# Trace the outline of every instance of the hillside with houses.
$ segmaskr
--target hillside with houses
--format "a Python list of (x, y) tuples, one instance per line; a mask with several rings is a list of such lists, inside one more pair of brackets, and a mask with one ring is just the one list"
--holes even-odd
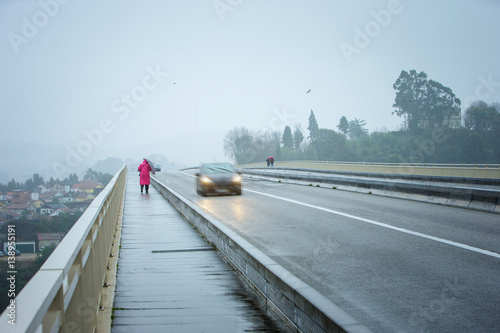
[[(0, 251), (4, 250), (6, 237), (4, 227), (8, 224), (18, 224), (23, 226), (17, 235), (17, 248), (23, 253), (35, 253), (40, 251), (45, 244), (56, 246), (71, 227), (110, 180), (112, 176), (108, 174), (97, 173), (90, 168), (83, 180), (79, 180), (75, 174), (61, 181), (52, 179), (46, 182), (39, 175), (34, 174), (32, 178), (21, 184), (13, 180), (6, 185), (0, 184)], [(44, 233), (36, 231), (49, 231)]]
[[(15, 258), (17, 274), (16, 287), (19, 292), (24, 286), (39, 269), (51, 253), (57, 247), (74, 224), (111, 179), (112, 175), (94, 171), (90, 168), (81, 181), (75, 173), (67, 178), (62, 180), (52, 178), (47, 182), (36, 173), (24, 183), (18, 183), (13, 179), (7, 184), (0, 184), (0, 294), (6, 295), (10, 287), (8, 279), (8, 264), (12, 254), (6, 251), (8, 237), (14, 229), (16, 255)], [(8, 298), (0, 298), (0, 311), (8, 305)]]
[(25, 218), (30, 220), (40, 217), (53, 217), (62, 214), (72, 215), (77, 212), (83, 212), (103, 188), (103, 185), (92, 179), (86, 179), (71, 186), (58, 182), (50, 187), (39, 185), (34, 192), (29, 190), (21, 189), (5, 192), (0, 192), (0, 222), (5, 222), (9, 220), (16, 220), (21, 218)]

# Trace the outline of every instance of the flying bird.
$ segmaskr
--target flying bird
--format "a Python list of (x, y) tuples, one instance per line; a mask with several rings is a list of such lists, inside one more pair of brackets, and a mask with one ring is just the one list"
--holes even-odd
[(306, 93), (308, 93), (312, 90), (310, 88)]

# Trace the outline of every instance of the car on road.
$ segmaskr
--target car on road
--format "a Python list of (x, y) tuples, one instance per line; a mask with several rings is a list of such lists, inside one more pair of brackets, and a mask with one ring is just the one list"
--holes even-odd
[(238, 172), (231, 163), (206, 163), (201, 166), (199, 171), (196, 175), (196, 183), (197, 193), (202, 196), (205, 196), (210, 193), (216, 194), (217, 193), (233, 193), (240, 196), (242, 192), (241, 180), (241, 172)]
[(161, 165), (157, 164), (154, 164), (154, 168), (155, 172), (161, 172)]

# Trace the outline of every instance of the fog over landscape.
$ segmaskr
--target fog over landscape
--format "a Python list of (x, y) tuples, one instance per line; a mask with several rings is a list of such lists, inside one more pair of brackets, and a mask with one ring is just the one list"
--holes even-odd
[(416, 70), (449, 88), (461, 101), (462, 112), (476, 99), (491, 103), (500, 102), (500, 2), (493, 0), (424, 0), (328, 1), (199, 0), (105, 1), (22, 0), (0, 2), (0, 182), (23, 181), (37, 172), (45, 178), (63, 178), (73, 172), (81, 175), (91, 166), (113, 174), (113, 168), (122, 161), (135, 165), (144, 157), (154, 157), (166, 169), (197, 165), (201, 162), (231, 160), (223, 152), (223, 139), (232, 128), (244, 126), (254, 131), (283, 131), (286, 126), (300, 125), (306, 138), (309, 114), (313, 110), (320, 127), (335, 129), (341, 117), (364, 119), (368, 132), (400, 130), (404, 120), (394, 114), (395, 92), (393, 85), (402, 71)]

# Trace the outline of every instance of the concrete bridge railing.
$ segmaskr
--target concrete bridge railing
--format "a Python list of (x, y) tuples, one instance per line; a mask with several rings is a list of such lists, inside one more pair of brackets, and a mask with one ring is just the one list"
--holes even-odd
[[(449, 177), (476, 178), (500, 179), (500, 164), (444, 164), (422, 163), (383, 163), (361, 162), (322, 161), (321, 161), (276, 161), (275, 166), (287, 168), (298, 168), (347, 172), (372, 173), (388, 174), (409, 175)], [(265, 166), (265, 160), (264, 162), (241, 165), (239, 167), (244, 168), (261, 167)]]
[[(115, 232), (123, 206), (127, 169), (125, 165), (121, 170), (117, 172), (109, 183), (95, 199), (71, 229), (44, 264), (17, 296), (11, 299), (11, 303), (1, 316), (0, 325), (0, 332), (35, 332), (39, 333), (54, 332), (97, 332), (98, 313), (103, 303), (104, 290), (107, 285), (110, 275), (108, 270)], [(109, 321), (105, 329), (110, 330)]]

